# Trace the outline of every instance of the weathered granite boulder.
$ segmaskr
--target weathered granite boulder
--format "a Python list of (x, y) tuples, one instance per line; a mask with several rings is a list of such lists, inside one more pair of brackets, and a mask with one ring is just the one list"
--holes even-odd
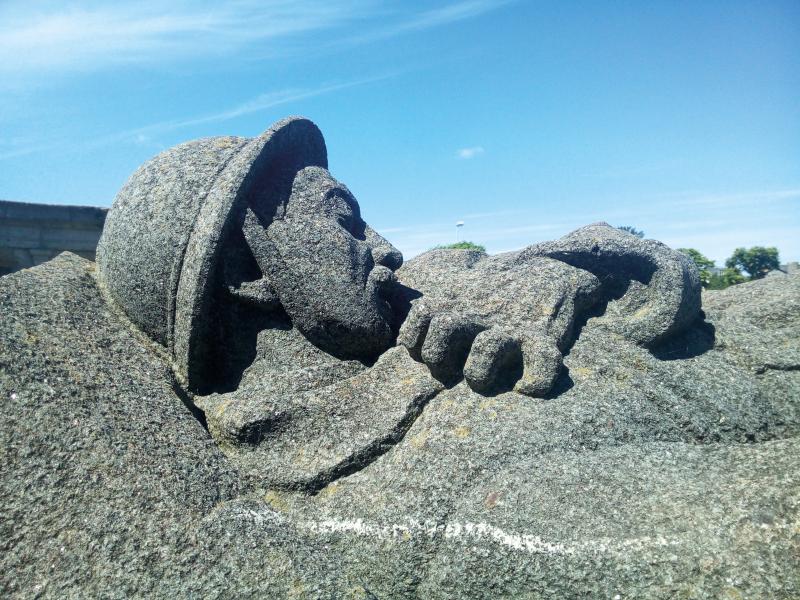
[(763, 280), (704, 295), (701, 312), (696, 270), (676, 253), (656, 242), (637, 240), (597, 223), (553, 242), (494, 257), (463, 251), (433, 251), (408, 262), (365, 224), (354, 197), (325, 170), (323, 140), (311, 122), (290, 118), (254, 140), (205, 140), (168, 151), (138, 171), (122, 191), (110, 213), (97, 265), (68, 253), (38, 267), (0, 278), (0, 436), (0, 530), (3, 546), (0, 588), (4, 597), (613, 598), (792, 598), (800, 595), (800, 480), (800, 276)]
[[(224, 454), (185, 404), (189, 400), (174, 380), (166, 354), (101, 299), (93, 263), (67, 254), (39, 267), (0, 278), (0, 396), (6, 405), (0, 414), (2, 549), (0, 587), (5, 597), (438, 597), (672, 597), (791, 598), (800, 594), (797, 522), (800, 505), (800, 345), (800, 276), (749, 283), (703, 297), (708, 320), (656, 354), (588, 322), (565, 360), (566, 369), (552, 398), (535, 399), (511, 392), (492, 397), (478, 395), (463, 383), (441, 391), (412, 412), (408, 428), (383, 437), (371, 451), (300, 492), (248, 475)], [(344, 413), (363, 402), (363, 394), (339, 386), (338, 404)], [(385, 360), (403, 362), (425, 382), (425, 368), (399, 348)], [(300, 438), (284, 466), (305, 455)], [(377, 396), (372, 415), (378, 415), (387, 396)], [(308, 443), (305, 453), (326, 452)], [(329, 428), (342, 426), (332, 414)]]
[(433, 374), (444, 381), (457, 381), (463, 376), (474, 390), (490, 394), (507, 387), (531, 396), (543, 396), (549, 392), (561, 370), (562, 358), (586, 316), (603, 314), (596, 322), (638, 344), (651, 346), (683, 331), (700, 319), (700, 284), (696, 266), (684, 255), (652, 240), (644, 240), (600, 222), (577, 230), (558, 241), (530, 246), (523, 250), (489, 257), (473, 251), (455, 253), (443, 250), (426, 253), (404, 269), (400, 279), (418, 295), (400, 333), (400, 341), (416, 359), (428, 364)]
[(603, 325), (642, 345), (651, 346), (681, 332), (694, 322), (700, 309), (700, 285), (698, 271), (689, 257), (655, 240), (643, 239), (603, 223), (597, 223), (579, 229), (556, 241), (533, 245), (522, 252), (523, 256), (540, 256), (553, 258), (596, 274), (609, 297), (615, 299), (602, 319)]

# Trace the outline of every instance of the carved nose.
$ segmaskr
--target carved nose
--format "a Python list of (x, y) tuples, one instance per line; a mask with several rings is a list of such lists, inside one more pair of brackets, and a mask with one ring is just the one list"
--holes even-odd
[(386, 267), (393, 271), (397, 270), (401, 265), (402, 267), (403, 259), (402, 254), (396, 249), (389, 245), (380, 245), (382, 246), (373, 247), (371, 250), (374, 262), (377, 265), (381, 265)]

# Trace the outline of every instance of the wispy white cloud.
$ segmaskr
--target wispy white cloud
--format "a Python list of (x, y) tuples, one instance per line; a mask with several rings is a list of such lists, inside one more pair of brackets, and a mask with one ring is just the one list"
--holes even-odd
[(725, 193), (721, 194), (690, 192), (677, 196), (672, 200), (663, 201), (673, 206), (688, 207), (727, 207), (745, 204), (751, 205), (763, 202), (788, 201), (800, 201), (800, 188), (751, 191), (739, 193)]
[(413, 32), (425, 30), (476, 17), (517, 1), (518, 0), (460, 0), (441, 7), (416, 13), (398, 13), (394, 15), (394, 20), (389, 24), (367, 29), (362, 33), (350, 37), (343, 41), (350, 43), (361, 43), (375, 41)]
[[(694, 247), (721, 264), (737, 247), (758, 245), (778, 247), (783, 261), (800, 259), (800, 239), (796, 206), (800, 199), (800, 188), (788, 186), (778, 189), (755, 190), (741, 193), (690, 192), (666, 195), (655, 195), (636, 203), (618, 207), (601, 203), (595, 208), (572, 211), (563, 209), (554, 211), (552, 206), (538, 203), (535, 209), (491, 211), (460, 216), (467, 222), (460, 237), (485, 245), (490, 253), (519, 249), (533, 243), (556, 238), (591, 222), (604, 221), (614, 225), (630, 224), (644, 230), (647, 237), (660, 240), (672, 247)], [(451, 222), (407, 224), (378, 229), (409, 258), (439, 244), (456, 240), (455, 219)]]
[(362, 85), (376, 82), (393, 77), (397, 74), (394, 72), (345, 82), (333, 83), (310, 89), (289, 89), (265, 93), (229, 109), (203, 116), (185, 120), (163, 123), (151, 126), (158, 129), (174, 129), (212, 122), (225, 121), (249, 114), (260, 112), (273, 107), (330, 93)]
[(456, 153), (456, 157), (460, 159), (471, 159), (485, 153), (485, 149), (480, 146), (475, 146), (471, 147), (467, 147), (458, 149)]
[(420, 13), (408, 21), (405, 25), (405, 29), (412, 30), (426, 29), (478, 16), (512, 2), (514, 0), (465, 0)]
[(292, 3), (279, 0), (253, 0), (208, 4), (154, 1), (102, 3), (84, 0), (43, 10), (32, 10), (28, 2), (8, 2), (0, 10), (0, 72), (91, 70), (127, 63), (151, 63), (186, 58), (195, 58), (238, 49), (246, 44), (294, 34), (316, 31), (346, 23), (364, 14), (373, 3), (356, 0), (334, 3), (317, 0), (303, 0)]
[(682, 214), (694, 218), (696, 223), (706, 218), (711, 223), (719, 224), (729, 217), (741, 218), (741, 211), (761, 211), (766, 203), (771, 206), (792, 204), (800, 202), (800, 188), (788, 186), (784, 188), (757, 190), (736, 193), (699, 191), (692, 191), (647, 195), (637, 199), (629, 198), (623, 203), (605, 201), (595, 203), (605, 208), (584, 213), (587, 219), (602, 220), (615, 224), (643, 225), (645, 220), (660, 223), (667, 221), (672, 222)]
[(128, 139), (135, 139), (142, 135), (157, 135), (184, 128), (211, 123), (227, 121), (243, 116), (267, 110), (274, 107), (378, 81), (392, 77), (393, 73), (344, 82), (335, 83), (307, 89), (295, 88), (266, 92), (237, 105), (212, 113), (186, 119), (165, 121), (122, 132), (95, 141), (99, 144)]
[[(341, 29), (332, 36), (342, 43), (366, 42), (431, 28), (474, 17), (507, 4), (510, 0), (460, 0), (432, 10), (415, 10), (378, 0), (239, 0), (227, 2), (190, 2), (186, 0), (130, 0), (111, 3), (89, 0), (32, 8), (29, 0), (12, 0), (0, 4), (0, 74), (24, 76), (46, 73), (89, 72), (122, 65), (161, 65), (170, 62), (227, 55), (259, 45), (259, 56), (288, 53), (290, 45), (296, 53), (321, 42), (317, 36), (307, 35), (305, 41), (294, 40), (291, 44), (277, 43), (290, 37)], [(354, 24), (365, 33), (352, 35)]]
[(274, 107), (373, 82), (391, 77), (396, 73), (388, 73), (373, 77), (344, 82), (334, 83), (315, 88), (303, 89), (288, 89), (266, 92), (237, 105), (216, 112), (185, 119), (163, 121), (82, 141), (69, 140), (46, 143), (22, 142), (7, 145), (8, 149), (4, 150), (0, 142), (0, 160), (31, 154), (55, 150), (68, 145), (70, 147), (96, 148), (118, 143), (132, 143), (138, 145), (159, 146), (156, 137), (188, 127), (231, 120), (243, 116), (267, 110)]

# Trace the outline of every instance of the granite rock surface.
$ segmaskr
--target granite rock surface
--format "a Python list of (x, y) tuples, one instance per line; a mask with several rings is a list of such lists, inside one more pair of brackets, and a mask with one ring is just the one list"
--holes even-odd
[[(201, 396), (185, 392), (174, 374), (171, 355), (104, 298), (93, 263), (67, 253), (43, 265), (0, 278), (0, 449), (0, 529), (3, 548), (0, 587), (3, 597), (64, 597), (553, 598), (793, 598), (800, 595), (800, 277), (774, 278), (703, 295), (703, 313), (671, 330), (665, 322), (639, 335), (613, 325), (616, 300), (636, 303), (658, 279), (630, 285), (600, 314), (589, 314), (558, 348), (563, 365), (544, 398), (509, 390), (479, 394), (464, 380), (441, 382), (404, 347), (391, 349), (373, 364), (324, 356), (280, 314), (267, 316), (237, 386)], [(536, 251), (534, 258), (591, 295), (598, 293), (591, 269)], [(441, 266), (418, 272), (418, 281), (476, 259), (463, 253), (423, 257)], [(255, 427), (237, 393), (267, 404)], [(670, 315), (682, 314), (683, 301), (669, 296)], [(399, 270), (400, 281), (410, 286), (413, 270)], [(253, 304), (238, 303), (244, 323)], [(285, 357), (269, 340), (279, 334)]]
[(519, 251), (490, 256), (474, 251), (452, 250), (432, 250), (410, 261), (398, 274), (403, 285), (414, 291), (418, 298), (410, 300), (412, 307), (400, 331), (399, 340), (413, 358), (428, 365), (433, 375), (445, 383), (455, 383), (464, 378), (474, 390), (489, 394), (515, 389), (520, 392), (541, 396), (549, 391), (560, 371), (562, 354), (573, 340), (578, 316), (601, 301), (599, 280), (589, 272), (552, 259), (535, 257), (526, 260)]
[(643, 346), (652, 346), (680, 333), (700, 319), (700, 283), (696, 267), (686, 256), (654, 240), (643, 240), (602, 222), (578, 229), (556, 241), (532, 245), (520, 251), (487, 256), (475, 251), (434, 250), (414, 259), (398, 273), (403, 284), (416, 293), (409, 301), (413, 305), (400, 331), (399, 342), (407, 347), (412, 357), (427, 364), (435, 377), (446, 383), (465, 379), (473, 390), (489, 394), (508, 389), (539, 398), (550, 392), (561, 371), (563, 354), (568, 351), (586, 319), (595, 315), (597, 325)]
[(167, 349), (172, 357), (173, 367), (182, 384), (190, 390), (207, 389), (215, 384), (213, 373), (216, 357), (211, 350), (219, 341), (215, 327), (223, 257), (235, 252), (230, 236), (231, 229), (238, 232), (248, 204), (259, 202), (265, 193), (306, 166), (327, 167), (327, 152), (321, 132), (311, 121), (297, 117), (289, 117), (274, 124), (258, 137), (250, 138), (227, 136), (199, 139), (172, 147), (144, 163), (121, 188), (108, 215), (97, 250), (98, 274), (110, 301), (115, 303), (137, 327)]
[(683, 331), (694, 322), (701, 305), (701, 291), (698, 270), (689, 257), (656, 240), (640, 238), (604, 223), (596, 223), (578, 229), (558, 240), (529, 246), (522, 253), (524, 257), (540, 256), (553, 258), (596, 274), (608, 299), (612, 299), (602, 320), (602, 326), (644, 346), (651, 346)]
[(348, 189), (321, 167), (306, 167), (293, 175), (287, 199), (279, 193), (266, 195), (272, 199), (257, 198), (252, 202), (243, 223), (243, 234), (265, 280), (270, 284), (295, 327), (316, 346), (343, 359), (374, 359), (391, 346), (394, 338), (392, 309), (385, 296), (394, 279), (393, 271), (402, 264), (402, 255), (362, 220), (358, 203)]

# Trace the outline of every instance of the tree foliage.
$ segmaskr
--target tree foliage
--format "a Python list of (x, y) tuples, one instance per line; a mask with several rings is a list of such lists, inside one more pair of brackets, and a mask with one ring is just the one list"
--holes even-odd
[(471, 250), (475, 250), (486, 254), (486, 250), (484, 246), (474, 243), (470, 241), (461, 241), (455, 243), (444, 245), (440, 245), (433, 248), (434, 249), (450, 249)]
[(697, 250), (693, 248), (680, 248), (677, 250), (690, 257), (698, 268), (701, 283), (704, 288), (708, 288), (710, 285), (712, 277), (712, 272), (709, 270), (714, 268), (715, 262), (705, 256)]
[[(764, 277), (769, 271), (779, 268), (779, 256), (777, 248), (756, 246), (748, 249), (744, 248), (737, 248), (725, 264), (726, 268), (720, 272), (715, 266), (715, 262), (693, 248), (679, 248), (678, 250), (692, 259), (698, 269), (702, 286), (707, 289), (714, 290), (720, 290), (739, 283)], [(470, 241), (461, 241), (455, 243), (437, 246), (432, 249), (453, 249), (474, 250), (486, 253), (485, 247)], [(645, 233), (630, 226), (621, 226), (617, 228), (642, 238)], [(746, 272), (748, 277), (743, 276), (742, 271)]]
[(707, 288), (713, 290), (720, 290), (747, 280), (737, 269), (730, 268), (726, 268), (720, 273), (716, 273), (711, 275)]
[(632, 226), (627, 225), (623, 226), (618, 226), (617, 229), (627, 232), (639, 238), (643, 238), (645, 234), (642, 230), (639, 230)]
[(748, 249), (742, 247), (736, 248), (733, 254), (726, 262), (726, 268), (746, 272), (751, 280), (763, 278), (768, 272), (780, 268), (778, 248), (772, 247), (767, 247), (755, 246)]

